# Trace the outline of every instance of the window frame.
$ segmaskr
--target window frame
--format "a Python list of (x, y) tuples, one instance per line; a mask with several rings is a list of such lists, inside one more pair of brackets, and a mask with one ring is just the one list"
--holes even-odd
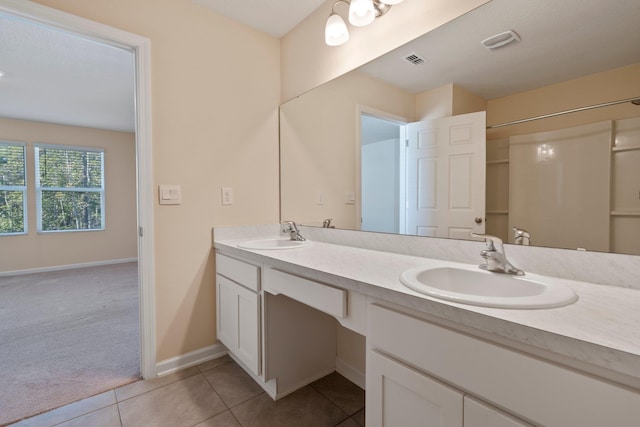
[[(73, 233), (78, 232), (97, 232), (106, 230), (105, 217), (106, 219), (105, 188), (105, 152), (104, 148), (42, 143), (34, 143), (34, 150), (35, 187), (36, 199), (36, 212), (37, 234)], [(40, 170), (39, 149), (56, 149), (73, 151), (96, 152), (101, 153), (101, 188), (93, 187), (88, 188), (82, 187), (42, 187), (40, 184)], [(49, 191), (75, 193), (82, 192), (91, 192), (100, 193), (101, 197), (101, 227), (89, 229), (53, 230), (42, 230), (42, 191)]]
[(9, 191), (22, 192), (23, 212), (23, 231), (19, 232), (9, 232), (11, 233), (0, 232), (0, 237), (9, 236), (28, 235), (28, 202), (27, 198), (28, 192), (28, 186), (27, 153), (27, 144), (22, 142), (0, 140), (0, 145), (9, 145), (22, 147), (23, 151), (24, 179), (24, 185), (20, 186), (10, 185), (0, 185), (0, 191)]

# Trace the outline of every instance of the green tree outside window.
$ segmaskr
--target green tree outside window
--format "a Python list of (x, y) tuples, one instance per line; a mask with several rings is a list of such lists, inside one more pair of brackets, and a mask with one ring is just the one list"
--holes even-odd
[(36, 164), (36, 182), (38, 214), (38, 231), (100, 230), (104, 229), (104, 152), (95, 150), (65, 147), (38, 145), (35, 150)]
[(0, 142), (0, 235), (5, 234), (18, 234), (26, 232), (26, 186), (25, 145), (5, 142)]

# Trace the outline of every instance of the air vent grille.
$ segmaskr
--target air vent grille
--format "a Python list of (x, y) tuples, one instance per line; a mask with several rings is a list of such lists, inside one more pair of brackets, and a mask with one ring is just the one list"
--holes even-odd
[(424, 59), (417, 54), (415, 53), (411, 53), (404, 57), (404, 60), (414, 65), (420, 65), (426, 62), (425, 59)]

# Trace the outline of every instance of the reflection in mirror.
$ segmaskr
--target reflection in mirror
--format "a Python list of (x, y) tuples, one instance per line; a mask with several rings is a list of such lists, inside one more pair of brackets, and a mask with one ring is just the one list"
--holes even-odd
[[(505, 126), (499, 124), (620, 100), (640, 98), (640, 45), (629, 38), (640, 19), (640, 8), (632, 2), (610, 2), (606, 0), (529, 1), (521, 0), (496, 0), (364, 66), (281, 106), (281, 215), (307, 225), (321, 225), (324, 218), (333, 218), (334, 226), (341, 228), (464, 238), (480, 218), (485, 232), (514, 243), (514, 226), (527, 231), (531, 245), (640, 254), (640, 106), (628, 102)], [(408, 173), (416, 162), (406, 162), (406, 141), (412, 139), (408, 123), (436, 120), (486, 111), (486, 160), (482, 160), (487, 183), (482, 215), (474, 215), (465, 226), (444, 225), (445, 235), (436, 231), (436, 227), (411, 225), (405, 207), (417, 202), (428, 208), (434, 200), (434, 169), (423, 168), (422, 180), (431, 175), (431, 185), (409, 189)], [(521, 40), (490, 52), (480, 45), (480, 41), (509, 29), (516, 31)], [(377, 137), (367, 130), (371, 123), (381, 119), (397, 127), (397, 139), (384, 133)], [(457, 182), (474, 181), (468, 169), (464, 175), (449, 174)], [(410, 54), (424, 58), (422, 65), (414, 65), (402, 59)], [(465, 198), (451, 196), (444, 201), (450, 205)], [(370, 146), (376, 140), (385, 144)]]

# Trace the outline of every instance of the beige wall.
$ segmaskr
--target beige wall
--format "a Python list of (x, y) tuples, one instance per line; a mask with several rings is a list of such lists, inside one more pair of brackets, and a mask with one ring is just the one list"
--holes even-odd
[[(27, 152), (27, 188), (28, 234), (0, 237), (0, 272), (23, 270), (86, 263), (125, 259), (137, 257), (136, 218), (136, 184), (135, 137), (132, 133), (108, 131), (86, 128), (57, 125), (46, 123), (0, 118), (0, 140), (22, 142), (26, 144)], [(105, 230), (101, 231), (37, 234), (36, 229), (36, 211), (34, 157), (34, 143), (42, 143), (103, 148), (105, 169)]]
[(448, 117), (453, 115), (453, 84), (449, 84), (437, 88), (420, 93), (415, 96), (417, 121), (429, 120), (439, 118)]
[(487, 111), (487, 102), (485, 99), (478, 96), (458, 85), (454, 85), (452, 93), (452, 109), (453, 115), (459, 115), (482, 111)]
[[(402, 4), (395, 6), (385, 15), (369, 26), (360, 28), (349, 26), (350, 40), (344, 46), (332, 47), (325, 45), (324, 38), (325, 24), (335, 0), (327, 0), (322, 6), (282, 38), (282, 99), (286, 101), (366, 63), (442, 25), (467, 12), (488, 2), (488, 0), (460, 0), (453, 2), (449, 0), (405, 0)], [(344, 18), (346, 11), (345, 4), (337, 5), (336, 9)]]
[[(640, 96), (640, 63), (629, 66), (615, 69), (504, 97), (487, 101), (487, 126), (532, 117), (636, 96)], [(496, 139), (516, 135), (570, 127), (604, 120), (628, 118), (638, 115), (640, 107), (628, 103), (617, 106), (602, 108), (516, 125), (490, 130), (487, 135), (487, 139)]]
[[(283, 219), (291, 218), (303, 224), (321, 224), (324, 218), (333, 218), (333, 224), (339, 228), (356, 228), (356, 205), (345, 203), (346, 191), (356, 192), (357, 179), (355, 167), (359, 144), (356, 134), (359, 119), (356, 106), (365, 106), (411, 120), (414, 116), (414, 95), (372, 78), (365, 74), (355, 71), (332, 81), (301, 97), (288, 102), (281, 107), (281, 206)], [(316, 195), (319, 190), (324, 194), (324, 205), (316, 204)]]
[[(215, 343), (215, 310), (214, 265), (211, 236), (211, 226), (278, 222), (278, 106), (280, 102), (280, 66), (279, 41), (186, 0), (37, 0), (43, 4), (149, 38), (151, 42), (151, 90), (153, 165), (155, 188), (159, 184), (176, 184), (182, 186), (182, 204), (178, 206), (160, 206), (156, 203), (154, 211), (156, 328), (158, 362)], [(221, 206), (221, 186), (234, 188), (235, 202), (233, 206)]]
[(434, 119), (482, 111), (486, 111), (487, 105), (486, 100), (468, 91), (460, 86), (452, 84), (448, 84), (416, 95), (416, 116), (418, 121)]

